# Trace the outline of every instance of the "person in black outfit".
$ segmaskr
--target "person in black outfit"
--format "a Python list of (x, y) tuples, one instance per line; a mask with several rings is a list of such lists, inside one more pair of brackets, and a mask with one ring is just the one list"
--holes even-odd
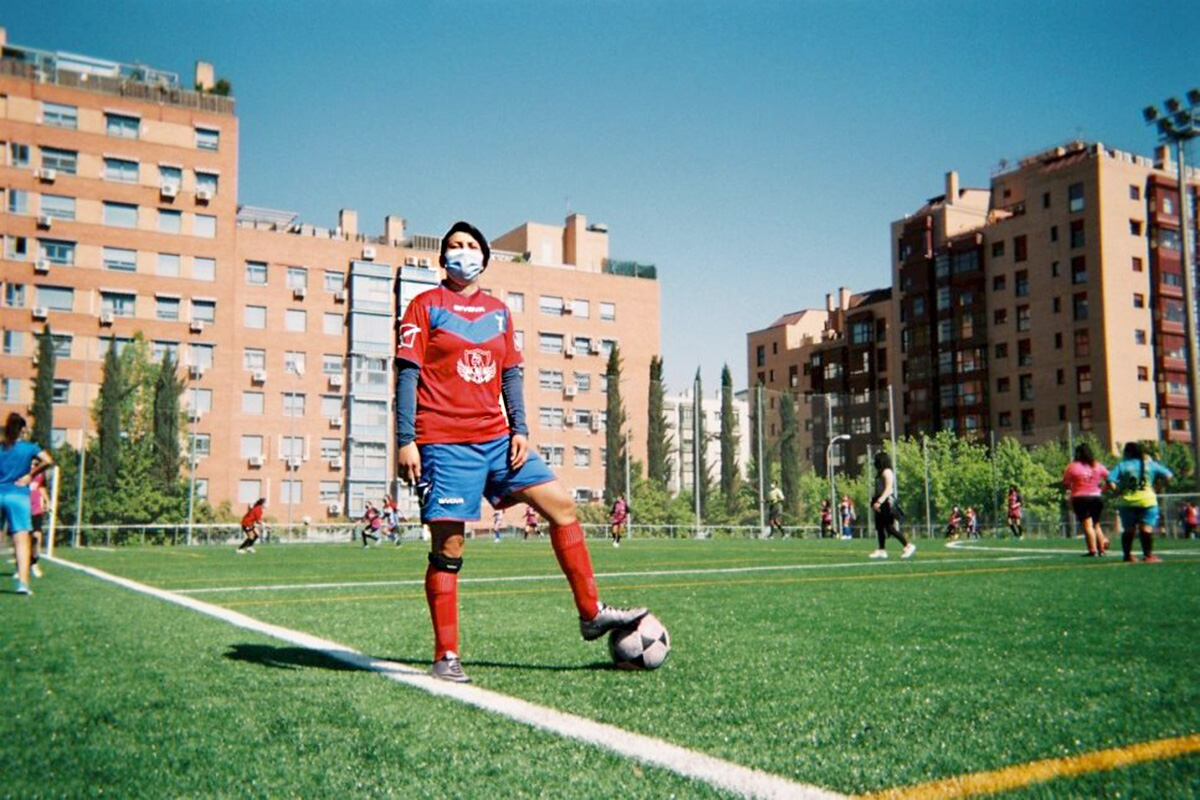
[(900, 531), (899, 519), (896, 512), (895, 477), (890, 458), (885, 452), (878, 452), (874, 458), (876, 476), (875, 491), (872, 498), (872, 504), (878, 549), (870, 554), (869, 558), (887, 558), (886, 543), (888, 535), (897, 538), (903, 545), (901, 558), (910, 558), (917, 549)]

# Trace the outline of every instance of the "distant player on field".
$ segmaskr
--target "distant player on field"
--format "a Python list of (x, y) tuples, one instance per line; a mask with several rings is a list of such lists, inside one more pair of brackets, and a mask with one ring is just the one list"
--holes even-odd
[(502, 532), (504, 525), (504, 512), (500, 509), (494, 509), (493, 514), (492, 528), (493, 534), (493, 541), (497, 543), (501, 541)]
[(873, 520), (877, 538), (877, 548), (868, 558), (884, 559), (888, 557), (886, 543), (889, 536), (897, 538), (903, 546), (900, 558), (909, 559), (916, 553), (916, 547), (900, 531), (900, 514), (897, 506), (895, 474), (892, 465), (890, 456), (884, 452), (879, 452), (873, 457), (876, 475), (875, 488), (872, 499)]
[(43, 545), (46, 510), (49, 508), (49, 497), (45, 484), (46, 472), (38, 469), (41, 464), (41, 459), (36, 456), (32, 464), (33, 476), (29, 484), (32, 528), (31, 533), (32, 538), (31, 545), (30, 574), (36, 578), (40, 578), (43, 574), (39, 565), (39, 555)]
[(1132, 547), (1135, 535), (1140, 538), (1144, 563), (1159, 563), (1161, 558), (1153, 554), (1153, 537), (1160, 520), (1160, 511), (1155, 487), (1168, 482), (1174, 477), (1171, 471), (1145, 453), (1141, 444), (1137, 442), (1129, 442), (1124, 446), (1123, 458), (1108, 475), (1107, 486), (1118, 493), (1117, 503), (1122, 529), (1122, 545), (1125, 562), (1133, 562)]
[(584, 640), (592, 640), (615, 628), (631, 626), (647, 613), (646, 608), (620, 609), (605, 606), (599, 600), (590, 559), (573, 499), (529, 445), (522, 386), (521, 352), (516, 348), (511, 314), (503, 302), (480, 290), (479, 279), (488, 265), (490, 246), (480, 231), (467, 222), (454, 223), (441, 242), (439, 261), (446, 274), (442, 284), (413, 298), (397, 328), (396, 428), (399, 476), (419, 487), (422, 520), (430, 525), (433, 541), (424, 583), (434, 630), (434, 662), (431, 672), (436, 678), (458, 682), (469, 681), (461, 666), (458, 643), (457, 576), (462, 564), (466, 523), (480, 519), (481, 496), (500, 509), (521, 501), (531, 505), (550, 521), (551, 545), (573, 593)]
[(614, 502), (610, 514), (610, 533), (614, 547), (619, 547), (621, 539), (626, 529), (629, 515), (629, 507), (624, 494), (620, 493)]
[(1010, 486), (1007, 496), (1007, 523), (1011, 533), (1015, 538), (1020, 539), (1023, 537), (1023, 499), (1018, 488), (1015, 484)]
[(539, 527), (539, 519), (537, 514), (532, 507), (527, 505), (525, 509), (524, 532), (523, 539), (528, 539), (530, 535), (540, 536), (541, 534)]
[(241, 521), (241, 529), (244, 536), (244, 540), (235, 552), (238, 554), (255, 553), (254, 545), (262, 533), (266, 499), (260, 497), (247, 511)]
[[(53, 464), (50, 454), (34, 443), (21, 439), (27, 423), (20, 414), (13, 412), (7, 416), (0, 445), (0, 528), (5, 528), (12, 539), (17, 565), (14, 588), (17, 594), (32, 595), (29, 585), (31, 549), (30, 532), (32, 527), (29, 485), (32, 479)], [(33, 463), (36, 457), (40, 463), (35, 467)]]

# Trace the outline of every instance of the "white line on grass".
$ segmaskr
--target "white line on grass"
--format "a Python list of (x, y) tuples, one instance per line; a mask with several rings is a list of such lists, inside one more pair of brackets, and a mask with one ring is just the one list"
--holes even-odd
[[(1011, 546), (971, 544), (966, 542), (959, 541), (947, 543), (947, 548), (958, 550), (989, 552), (1044, 554), (1050, 554), (1066, 556), (1083, 556), (1083, 553), (1076, 550), (1056, 549), (1045, 548), (1041, 549)], [(1161, 550), (1156, 548), (1154, 552), (1161, 555), (1197, 555), (1200, 551), (1190, 550)]]
[[(686, 576), (717, 574), (734, 574), (773, 571), (797, 571), (822, 569), (877, 568), (888, 566), (889, 561), (864, 559), (851, 562), (819, 564), (767, 565), (762, 566), (635, 571), (596, 573), (596, 579), (643, 577)], [(204, 587), (172, 590), (185, 595), (257, 591), (311, 590), (322, 589), (363, 588), (389, 586), (423, 586), (425, 581), (421, 578), (380, 581), (335, 582), (241, 586)], [(560, 573), (542, 575), (504, 576), (466, 578), (460, 577), (457, 583), (495, 583), (563, 580)], [(1042, 555), (1031, 554), (998, 558), (961, 558), (948, 563), (1004, 562), (1042, 559)]]
[(660, 740), (481, 688), (436, 680), (423, 671), (400, 663), (377, 659), (338, 643), (258, 620), (243, 614), (59, 558), (46, 556), (48, 560), (136, 592), (154, 597), (263, 635), (317, 652), (360, 669), (376, 672), (392, 680), (435, 695), (446, 697), (548, 732), (596, 746), (638, 761), (663, 768), (686, 778), (702, 781), (720, 789), (755, 798), (798, 798), (802, 800), (845, 800), (845, 796), (720, 759)]

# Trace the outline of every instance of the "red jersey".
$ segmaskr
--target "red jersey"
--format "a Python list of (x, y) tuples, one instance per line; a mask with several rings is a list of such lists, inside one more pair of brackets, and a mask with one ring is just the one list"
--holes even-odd
[(500, 405), (502, 370), (522, 364), (522, 357), (515, 345), (512, 321), (507, 306), (501, 301), (481, 291), (469, 297), (457, 293), (443, 285), (418, 295), (411, 301), (397, 329), (397, 357), (420, 367), (415, 432), (418, 443), (469, 443), (490, 441), (509, 434), (509, 425)]
[(265, 506), (259, 505), (248, 510), (241, 520), (241, 524), (243, 528), (250, 528), (262, 521), (264, 513)]

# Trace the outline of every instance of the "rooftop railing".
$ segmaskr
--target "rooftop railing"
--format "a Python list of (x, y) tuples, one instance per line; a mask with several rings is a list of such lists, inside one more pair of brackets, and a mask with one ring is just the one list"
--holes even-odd
[(652, 264), (643, 264), (633, 261), (623, 260), (605, 259), (602, 266), (602, 273), (655, 280), (657, 276), (656, 266)]

